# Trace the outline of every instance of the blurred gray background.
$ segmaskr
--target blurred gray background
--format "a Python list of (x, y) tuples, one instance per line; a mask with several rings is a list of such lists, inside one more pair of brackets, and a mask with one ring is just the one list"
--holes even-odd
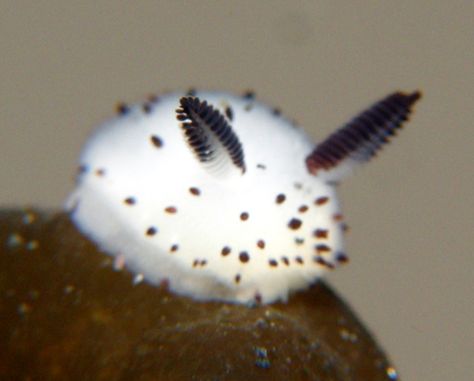
[(73, 185), (73, 176), (80, 147), (94, 126), (113, 114), (117, 100), (138, 101), (150, 93), (192, 87), (237, 91), (255, 88), (258, 98), (279, 107), (306, 127), (317, 141), (370, 103), (396, 89), (422, 89), (424, 94), (410, 123), (391, 146), (341, 187), (345, 214), (352, 228), (347, 245), (352, 262), (329, 276), (329, 280), (350, 303), (375, 334), (392, 359), (404, 380), (473, 381), (474, 328), (473, 188), (474, 3), (470, 1), (224, 1), (0, 1), (0, 206), (33, 205), (58, 208)]

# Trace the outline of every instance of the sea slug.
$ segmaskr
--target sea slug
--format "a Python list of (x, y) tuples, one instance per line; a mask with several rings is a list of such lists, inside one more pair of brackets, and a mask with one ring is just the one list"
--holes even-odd
[(290, 292), (307, 287), (325, 272), (348, 260), (343, 243), (345, 225), (336, 193), (336, 186), (354, 168), (369, 160), (396, 132), (407, 119), (414, 104), (422, 94), (396, 92), (375, 103), (317, 145), (302, 129), (275, 109), (258, 102), (252, 92), (239, 96), (221, 92), (168, 93), (134, 106), (120, 105), (117, 116), (97, 129), (85, 146), (80, 158), (77, 186), (66, 202), (66, 207), (78, 228), (105, 252), (116, 257), (117, 261), (145, 281), (155, 284), (167, 283), (171, 291), (203, 300), (217, 300), (245, 303), (267, 303), (287, 299)]

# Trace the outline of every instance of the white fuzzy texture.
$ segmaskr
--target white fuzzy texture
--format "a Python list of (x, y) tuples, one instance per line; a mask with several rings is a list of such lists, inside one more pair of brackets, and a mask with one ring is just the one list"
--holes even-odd
[[(123, 257), (126, 268), (137, 274), (143, 274), (145, 280), (154, 284), (166, 281), (173, 292), (204, 300), (221, 300), (246, 303), (257, 300), (265, 303), (287, 299), (289, 292), (306, 287), (330, 267), (337, 264), (336, 257), (343, 251), (341, 222), (334, 217), (339, 211), (334, 187), (321, 178), (311, 175), (306, 168), (305, 159), (315, 145), (305, 132), (257, 101), (221, 92), (199, 92), (195, 95), (224, 113), (226, 105), (231, 107), (234, 119), (229, 122), (242, 144), (245, 157), (246, 173), (228, 167), (228, 176), (214, 176), (198, 160), (186, 142), (175, 112), (183, 93), (168, 94), (160, 98), (147, 114), (140, 105), (133, 106), (127, 115), (120, 115), (102, 125), (86, 143), (79, 161), (86, 171), (79, 175), (77, 187), (68, 199), (66, 206), (78, 228), (108, 254)], [(150, 143), (153, 134), (163, 141), (163, 146), (159, 148)], [(292, 218), (302, 221), (299, 228), (288, 227)], [(315, 229), (326, 230), (326, 237), (315, 237)], [(320, 252), (314, 246), (322, 244), (331, 249)], [(286, 198), (282, 203), (275, 202), (278, 194), (284, 194)], [(320, 197), (330, 198), (326, 203), (314, 203)], [(200, 189), (199, 196), (189, 192), (191, 187)], [(130, 205), (123, 201), (132, 196), (136, 204)], [(156, 228), (156, 235), (146, 235), (150, 227)], [(246, 221), (239, 218), (244, 211), (250, 215)], [(221, 255), (224, 247), (232, 249), (228, 255)], [(166, 212), (167, 207), (176, 207), (176, 213)], [(330, 266), (318, 262), (315, 258), (323, 258)], [(256, 244), (259, 240), (265, 241), (263, 249)], [(179, 245), (176, 251), (169, 250), (174, 245)], [(298, 209), (307, 205), (307, 211)]]

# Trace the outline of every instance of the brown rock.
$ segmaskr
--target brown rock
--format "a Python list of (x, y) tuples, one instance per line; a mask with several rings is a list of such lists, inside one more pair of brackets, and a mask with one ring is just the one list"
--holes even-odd
[(110, 257), (98, 252), (93, 245), (81, 236), (63, 213), (15, 210), (2, 210), (0, 218), (0, 380), (287, 380), (354, 381), (397, 380), (384, 354), (347, 306), (322, 282), (307, 291), (292, 296), (289, 302), (251, 308), (241, 305), (196, 302), (187, 298), (169, 294), (166, 289), (154, 287), (145, 283), (133, 284), (133, 276), (126, 271), (114, 271)]

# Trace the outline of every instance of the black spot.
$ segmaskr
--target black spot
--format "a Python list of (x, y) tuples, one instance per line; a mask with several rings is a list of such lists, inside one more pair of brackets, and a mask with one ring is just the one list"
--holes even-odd
[(233, 111), (231, 107), (229, 106), (228, 105), (225, 109), (225, 114), (230, 121), (233, 121)]
[(314, 262), (320, 265), (330, 269), (334, 269), (335, 267), (333, 263), (329, 262), (323, 258), (318, 256), (317, 256), (313, 258)]
[(248, 253), (244, 251), (239, 254), (239, 258), (240, 262), (245, 263), (247, 263), (250, 259), (250, 257)]
[(195, 96), (197, 92), (195, 88), (189, 88), (186, 93), (187, 96)]
[(179, 245), (177, 244), (173, 244), (170, 248), (170, 252), (175, 252), (179, 249)]
[(150, 227), (146, 230), (146, 235), (148, 236), (152, 236), (156, 234), (157, 232), (157, 228), (152, 226)]
[(296, 264), (297, 263), (301, 265), (305, 264), (304, 263), (303, 257), (302, 259), (300, 256), (296, 256), (298, 257), (295, 257)]
[(293, 230), (296, 230), (300, 228), (302, 224), (302, 221), (296, 218), (292, 218), (288, 223), (288, 227)]
[(106, 170), (102, 168), (100, 168), (95, 171), (96, 176), (100, 177), (104, 177), (106, 174)]
[(189, 190), (190, 193), (195, 196), (199, 196), (201, 193), (200, 189), (195, 187), (190, 187)]
[(142, 105), (142, 108), (144, 112), (144, 113), (149, 114), (151, 113), (152, 109), (152, 105), (150, 103), (146, 102)]
[(326, 266), (326, 261), (321, 257), (317, 256), (316, 255), (313, 259), (315, 263), (317, 263), (322, 266)]
[(304, 213), (308, 210), (308, 206), (306, 205), (301, 205), (298, 209), (298, 210), (300, 213)]
[(324, 205), (325, 204), (329, 201), (329, 197), (325, 196), (321, 197), (319, 197), (315, 199), (314, 204), (318, 206)]
[(197, 266), (203, 267), (207, 265), (207, 260), (203, 260), (195, 259), (193, 262), (193, 267), (199, 267)]
[(277, 107), (273, 108), (272, 111), (273, 115), (278, 116), (282, 115), (281, 114), (281, 109)]
[(254, 100), (256, 96), (255, 92), (252, 90), (248, 90), (244, 92), (243, 97), (244, 99), (249, 100)]
[(165, 208), (165, 212), (170, 213), (168, 214), (173, 214), (177, 213), (177, 208), (174, 206), (169, 206)]
[(124, 203), (131, 206), (131, 205), (135, 205), (136, 203), (136, 199), (133, 197), (128, 197), (124, 199)]
[(303, 245), (305, 240), (303, 239), (305, 238), (295, 237), (294, 240), (297, 245)]
[(260, 240), (257, 241), (257, 245), (260, 249), (264, 249), (265, 247), (265, 241), (260, 239)]
[(336, 261), (338, 261), (340, 263), (345, 263), (349, 261), (349, 259), (345, 253), (340, 252), (336, 254)]
[(163, 142), (161, 138), (156, 135), (152, 135), (150, 138), (151, 143), (157, 148), (161, 148), (163, 146)]
[(278, 266), (278, 262), (274, 259), (270, 259), (268, 262), (270, 267), (276, 267)]
[(236, 284), (240, 283), (241, 279), (241, 275), (240, 274), (236, 274), (234, 278), (234, 280)]
[(257, 167), (259, 169), (265, 170), (266, 168), (267, 167), (263, 164), (257, 164), (256, 168)]
[(231, 252), (231, 248), (228, 246), (224, 246), (221, 251), (221, 255), (224, 256), (226, 256), (230, 254)]
[(286, 198), (285, 194), (278, 194), (276, 197), (275, 203), (276, 202), (278, 204), (282, 204), (286, 199)]
[(326, 229), (317, 229), (313, 231), (313, 236), (316, 238), (323, 239), (327, 239), (328, 237), (329, 231)]
[(81, 175), (87, 172), (88, 172), (89, 169), (87, 165), (80, 165), (77, 170), (78, 175)]
[(243, 221), (247, 221), (249, 217), (249, 213), (247, 212), (242, 212), (240, 215), (240, 219)]
[(129, 113), (130, 112), (130, 108), (127, 104), (123, 102), (119, 102), (116, 107), (116, 110), (119, 115), (125, 115)]
[(284, 257), (281, 258), (282, 262), (287, 266), (291, 265), (290, 264), (290, 263), (288, 258), (284, 256)]
[(327, 245), (323, 244), (319, 244), (314, 247), (317, 252), (320, 253), (330, 252), (331, 250), (331, 248)]

